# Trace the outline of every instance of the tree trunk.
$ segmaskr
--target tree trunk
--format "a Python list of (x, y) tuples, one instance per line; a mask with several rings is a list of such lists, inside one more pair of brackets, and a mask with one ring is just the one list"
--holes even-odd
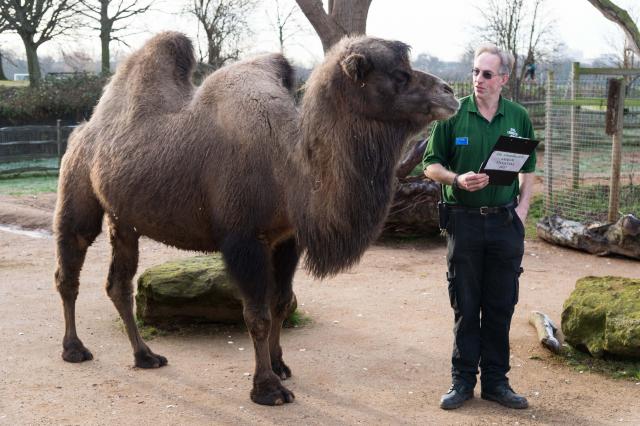
[(101, 72), (100, 70), (102, 76), (106, 76), (110, 75), (110, 37), (108, 32), (101, 31), (100, 37), (101, 43)]
[(37, 52), (38, 45), (32, 41), (32, 37), (25, 36), (27, 37), (23, 37), (23, 41), (25, 48), (27, 58), (29, 78), (31, 88), (32, 87), (38, 87), (40, 83), (42, 77)]
[(109, 1), (105, 0), (101, 0), (100, 21), (101, 59), (101, 76), (108, 76), (110, 73), (110, 46), (112, 27), (113, 23), (108, 16), (108, 11)]
[(587, 0), (608, 19), (619, 25), (623, 30), (629, 42), (631, 49), (640, 57), (640, 31), (635, 23), (624, 9), (622, 9), (609, 0)]
[(0, 80), (8, 80), (4, 72), (2, 60), (3, 60), (3, 56), (1, 50), (0, 52)]
[(329, 13), (325, 12), (323, 5), (322, 0), (296, 0), (300, 8), (312, 25), (320, 38), (325, 52), (334, 44), (346, 35), (359, 34), (366, 34), (366, 22), (369, 8), (372, 0), (335, 0), (329, 2)]

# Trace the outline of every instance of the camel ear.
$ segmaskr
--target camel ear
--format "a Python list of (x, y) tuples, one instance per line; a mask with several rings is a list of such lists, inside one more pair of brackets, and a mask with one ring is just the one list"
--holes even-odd
[(357, 82), (363, 79), (371, 68), (371, 66), (369, 62), (365, 56), (360, 54), (352, 54), (347, 57), (341, 62), (341, 66), (345, 74), (351, 79), (355, 82)]

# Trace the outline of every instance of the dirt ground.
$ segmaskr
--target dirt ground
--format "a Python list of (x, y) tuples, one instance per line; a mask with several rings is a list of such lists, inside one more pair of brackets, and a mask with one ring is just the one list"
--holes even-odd
[[(534, 329), (526, 322), (530, 310), (542, 310), (558, 322), (562, 305), (578, 278), (589, 274), (640, 277), (639, 262), (617, 258), (601, 258), (535, 241), (527, 241), (519, 303), (512, 323), (512, 386), (530, 399), (529, 410), (510, 410), (476, 397), (459, 410), (446, 412), (438, 408), (439, 397), (449, 386), (452, 316), (445, 284), (445, 247), (443, 241), (374, 245), (355, 269), (323, 282), (313, 280), (302, 270), (296, 275), (294, 287), (300, 307), (314, 322), (301, 328), (285, 330), (282, 338), (285, 358), (294, 375), (285, 384), (296, 394), (296, 402), (278, 408), (254, 405), (249, 398), (254, 363), (252, 345), (246, 332), (236, 328), (205, 330), (157, 337), (150, 342), (151, 349), (169, 358), (169, 366), (154, 370), (133, 369), (130, 345), (117, 320), (117, 313), (103, 290), (109, 259), (109, 246), (103, 233), (89, 251), (82, 275), (77, 311), (78, 333), (96, 359), (80, 364), (64, 363), (60, 356), (64, 325), (60, 299), (53, 286), (54, 242), (50, 236), (17, 234), (0, 229), (0, 297), (3, 315), (0, 324), (0, 424), (145, 424), (164, 425), (187, 424), (416, 424), (562, 424), (567, 425), (640, 424), (640, 383), (612, 380), (599, 375), (578, 372), (554, 360), (536, 341)], [(24, 198), (0, 197), (0, 222), (36, 228), (49, 226), (54, 195)], [(142, 239), (139, 271), (171, 259), (193, 255)]]

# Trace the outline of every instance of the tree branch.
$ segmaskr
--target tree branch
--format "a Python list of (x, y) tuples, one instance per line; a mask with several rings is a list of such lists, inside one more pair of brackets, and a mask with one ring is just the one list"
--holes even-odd
[(623, 30), (629, 41), (631, 49), (638, 55), (640, 56), (640, 32), (637, 25), (635, 23), (631, 18), (627, 11), (619, 7), (609, 0), (587, 0), (608, 19), (620, 26)]
[(296, 0), (298, 5), (313, 27), (320, 38), (325, 52), (337, 41), (346, 34), (344, 30), (337, 25), (337, 24), (325, 11), (321, 0)]

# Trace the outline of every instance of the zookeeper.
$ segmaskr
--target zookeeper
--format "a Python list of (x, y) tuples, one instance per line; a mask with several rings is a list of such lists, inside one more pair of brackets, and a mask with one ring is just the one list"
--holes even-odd
[(509, 357), (509, 333), (511, 320), (518, 297), (521, 266), (524, 250), (524, 225), (530, 204), (536, 160), (535, 153), (524, 163), (518, 177), (511, 186), (492, 185), (487, 174), (476, 173), (501, 135), (534, 138), (534, 133), (531, 121), (525, 109), (501, 96), (502, 87), (508, 82), (513, 63), (512, 55), (492, 45), (484, 45), (476, 49), (472, 73), (474, 94), (462, 99), (458, 113), (450, 119), (436, 123), (430, 137), (423, 162), (427, 176), (443, 185), (443, 197), (449, 217), (446, 225), (448, 248), (447, 260), (448, 268), (447, 276), (450, 301), (454, 312), (454, 341), (452, 357), (452, 385), (448, 392), (441, 397), (440, 407), (444, 409), (456, 409), (473, 396), (479, 366), (481, 373), (481, 397), (511, 408), (527, 408), (528, 403), (525, 397), (517, 394), (510, 386), (506, 373), (510, 370)]

